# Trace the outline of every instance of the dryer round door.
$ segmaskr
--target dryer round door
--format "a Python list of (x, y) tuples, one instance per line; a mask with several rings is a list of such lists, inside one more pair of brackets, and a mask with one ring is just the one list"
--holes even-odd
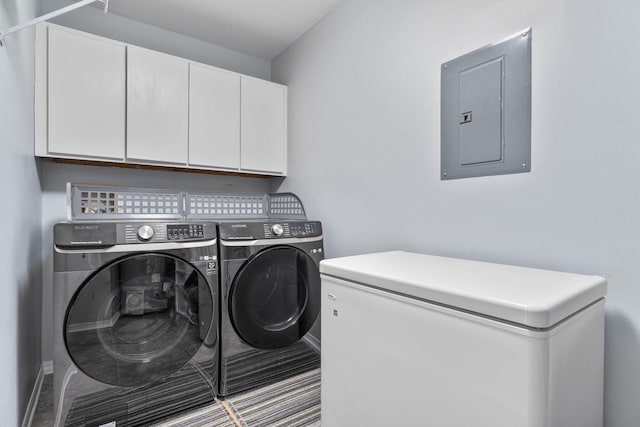
[(235, 276), (229, 294), (229, 314), (235, 330), (242, 339), (254, 347), (262, 349), (274, 349), (286, 347), (298, 341), (309, 331), (318, 316), (320, 309), (320, 274), (315, 262), (300, 249), (289, 246), (273, 246), (258, 253), (246, 261)]
[(203, 345), (213, 319), (213, 296), (207, 280), (199, 270), (184, 260), (167, 254), (153, 253), (144, 253), (124, 257), (104, 266), (89, 277), (77, 291), (68, 306), (64, 322), (64, 335), (68, 353), (78, 368), (91, 377), (103, 383), (119, 386), (140, 386), (166, 378), (186, 365)]

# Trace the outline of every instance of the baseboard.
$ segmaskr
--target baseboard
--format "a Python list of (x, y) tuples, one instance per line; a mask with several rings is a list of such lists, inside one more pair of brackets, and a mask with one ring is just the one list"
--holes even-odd
[[(24, 416), (22, 424), (22, 427), (30, 427), (32, 423), (38, 402), (45, 374), (44, 363), (40, 367), (38, 373)], [(52, 361), (51, 364), (51, 370), (53, 370), (52, 367)]]
[(321, 351), (321, 343), (319, 339), (314, 336), (310, 334), (308, 334), (303, 337), (303, 341), (307, 343), (310, 346), (318, 353), (322, 352)]
[(47, 361), (43, 361), (42, 365), (44, 372), (45, 375), (48, 375), (53, 373), (53, 361), (51, 360)]

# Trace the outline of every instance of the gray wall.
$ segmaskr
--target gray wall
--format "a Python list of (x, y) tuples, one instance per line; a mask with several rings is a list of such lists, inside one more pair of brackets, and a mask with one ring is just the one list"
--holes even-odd
[[(289, 85), (289, 176), (278, 188), (302, 194), (308, 213), (324, 222), (327, 257), (396, 249), (606, 276), (609, 281), (606, 322), (605, 416), (607, 427), (640, 425), (640, 167), (640, 117), (637, 106), (640, 95), (640, 25), (640, 4), (635, 0), (600, 1), (596, 0), (440, 0), (349, 0), (272, 62), (272, 80)], [(529, 26), (533, 26), (533, 78), (532, 173), (449, 181), (439, 180), (440, 96), (440, 64), (489, 43), (496, 42)]]
[[(41, 192), (38, 177), (38, 165), (33, 156), (33, 83), (34, 58), (33, 53), (34, 33), (32, 29), (6, 36), (5, 46), (0, 48), (0, 183), (3, 207), (2, 218), (2, 244), (0, 248), (0, 270), (2, 274), (0, 304), (0, 411), (2, 425), (15, 426), (21, 423), (41, 362), (41, 248), (40, 214)], [(33, 18), (40, 9), (37, 0), (2, 0), (0, 4), (0, 29), (4, 29)]]
[[(264, 79), (270, 80), (270, 62), (226, 48), (135, 21), (111, 13), (103, 14), (101, 3), (94, 3), (100, 7), (86, 6), (51, 20), (55, 23), (98, 35), (203, 63)], [(59, 0), (41, 0), (44, 14), (75, 3), (75, 1)]]

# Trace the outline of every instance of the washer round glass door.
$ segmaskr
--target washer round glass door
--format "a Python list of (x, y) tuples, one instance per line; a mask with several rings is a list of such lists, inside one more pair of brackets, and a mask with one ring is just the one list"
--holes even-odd
[(236, 275), (229, 294), (229, 311), (231, 320), (235, 330), (242, 339), (254, 347), (262, 349), (272, 349), (283, 348), (296, 342), (309, 331), (320, 311), (320, 274), (315, 262), (300, 249), (289, 246), (274, 246), (260, 252), (245, 262)]
[(68, 307), (64, 325), (65, 342), (69, 354), (78, 368), (91, 377), (103, 383), (120, 386), (139, 386), (166, 378), (189, 362), (200, 348), (211, 324), (213, 305), (212, 293), (204, 276), (192, 265), (181, 259), (165, 254), (145, 253), (123, 257), (103, 267), (90, 276), (75, 294)]

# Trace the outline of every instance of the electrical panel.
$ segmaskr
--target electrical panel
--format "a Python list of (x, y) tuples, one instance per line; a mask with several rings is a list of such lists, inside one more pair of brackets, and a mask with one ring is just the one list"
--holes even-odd
[(451, 179), (527, 172), (531, 171), (531, 44), (532, 30), (528, 29), (502, 42), (482, 48), (443, 64), (441, 71), (441, 180)]

